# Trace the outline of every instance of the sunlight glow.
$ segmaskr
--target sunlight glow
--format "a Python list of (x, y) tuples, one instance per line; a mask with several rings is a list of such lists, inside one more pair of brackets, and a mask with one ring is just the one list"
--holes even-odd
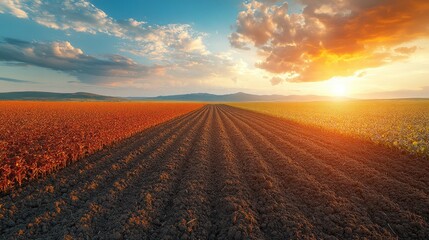
[(343, 97), (349, 94), (348, 91), (348, 79), (344, 78), (334, 78), (326, 82), (327, 84), (328, 89), (327, 89), (330, 93), (330, 95), (339, 97)]

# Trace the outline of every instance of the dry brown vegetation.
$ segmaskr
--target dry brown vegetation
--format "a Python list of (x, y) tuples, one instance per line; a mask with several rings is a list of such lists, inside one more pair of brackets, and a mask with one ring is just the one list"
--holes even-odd
[(0, 107), (0, 191), (5, 191), (16, 184), (21, 185), (24, 181), (46, 175), (69, 164), (114, 142), (128, 137), (137, 132), (196, 109), (204, 105), (196, 103), (146, 103), (124, 102), (43, 102), (21, 101), (2, 101)]

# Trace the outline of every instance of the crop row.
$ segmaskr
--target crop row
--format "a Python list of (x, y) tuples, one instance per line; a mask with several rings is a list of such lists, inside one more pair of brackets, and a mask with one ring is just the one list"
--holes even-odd
[(0, 103), (0, 191), (4, 191), (16, 184), (20, 184), (24, 181), (46, 175), (106, 146), (118, 140), (128, 137), (137, 132), (145, 129), (196, 109), (203, 105), (196, 103), (137, 103), (127, 102), (117, 103), (95, 102), (30, 102), (6, 101)]
[(370, 140), (376, 143), (382, 144), (409, 152), (429, 156), (429, 101), (419, 100), (373, 100), (369, 101), (349, 101), (327, 102), (285, 103), (235, 103), (230, 105), (267, 114), (287, 119), (336, 131), (344, 134), (351, 135)]

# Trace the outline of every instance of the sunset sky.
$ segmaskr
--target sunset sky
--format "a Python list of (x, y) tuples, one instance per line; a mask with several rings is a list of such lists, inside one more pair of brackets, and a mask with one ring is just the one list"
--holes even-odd
[(185, 0), (143, 1), (139, 0), (117, 1), (95, 0), (0, 0), (0, 92), (16, 91), (91, 92), (105, 95), (122, 96), (151, 96), (201, 92), (221, 94), (241, 91), (256, 94), (299, 94), (336, 95), (365, 98), (429, 97), (429, 0), (291, 0), (287, 1)]

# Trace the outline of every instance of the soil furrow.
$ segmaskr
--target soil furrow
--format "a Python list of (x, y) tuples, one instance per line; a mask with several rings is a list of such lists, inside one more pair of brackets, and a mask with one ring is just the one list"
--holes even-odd
[(202, 108), (149, 129), (105, 148), (45, 178), (27, 183), (0, 196), (0, 239), (240, 239), (429, 239), (429, 161), (365, 141), (307, 126), (281, 119), (224, 105), (207, 105)]
[[(184, 167), (184, 160), (191, 155), (190, 147), (197, 139), (196, 134), (187, 134), (190, 132), (198, 132), (202, 127), (201, 119), (206, 118), (208, 109), (204, 108), (198, 118), (188, 120), (185, 128), (174, 133), (175, 139), (173, 144), (160, 155), (153, 155), (149, 157), (156, 162), (151, 168), (144, 171), (137, 175), (137, 179), (125, 196), (122, 196), (117, 202), (123, 205), (118, 209), (113, 209), (109, 212), (103, 214), (111, 219), (107, 222), (117, 221), (117, 219), (122, 219), (112, 231), (111, 235), (120, 234), (129, 239), (139, 239), (143, 237), (149, 237), (154, 233), (151, 229), (155, 225), (160, 225), (161, 210), (165, 208), (174, 196), (174, 192), (177, 184), (181, 179), (180, 173)], [(100, 231), (107, 232), (110, 226), (103, 225), (99, 225)], [(126, 215), (122, 214), (126, 211)]]
[(239, 159), (232, 150), (222, 118), (219, 111), (218, 106), (215, 106), (214, 126), (216, 131), (212, 136), (211, 141), (213, 145), (211, 160), (217, 171), (217, 179), (218, 187), (217, 191), (219, 195), (218, 201), (215, 205), (215, 211), (219, 220), (218, 224), (211, 231), (212, 235), (211, 239), (264, 239), (265, 237), (259, 226), (257, 209), (251, 205), (255, 200), (250, 188), (245, 182), (240, 173)]
[[(198, 131), (201, 126), (200, 119), (206, 118), (207, 109), (203, 109), (197, 117), (193, 118), (186, 122), (185, 127), (177, 130), (168, 140), (159, 144), (157, 151), (152, 153), (146, 158), (142, 158), (141, 163), (134, 169), (126, 174), (121, 183), (123, 186), (116, 187), (108, 193), (107, 201), (103, 204), (112, 206), (101, 213), (99, 217), (104, 218), (107, 222), (91, 226), (94, 231), (103, 233), (102, 238), (110, 238), (115, 235), (119, 234), (124, 235), (128, 238), (141, 238), (141, 234), (127, 236), (126, 231), (122, 225), (140, 228), (146, 225), (138, 225), (142, 220), (137, 212), (142, 211), (140, 203), (144, 202), (145, 206), (152, 205), (160, 206), (168, 200), (167, 196), (174, 197), (171, 191), (175, 190), (173, 185), (182, 178), (178, 175), (183, 167), (183, 163), (182, 159), (187, 157), (192, 154), (187, 146), (196, 141), (195, 134), (186, 134), (190, 132)], [(153, 208), (151, 210), (145, 209), (150, 219), (157, 219), (157, 209)], [(153, 221), (146, 219), (147, 223), (146, 226), (154, 225)], [(92, 217), (98, 214), (87, 214)], [(107, 224), (113, 224), (113, 227)], [(181, 146), (179, 150), (177, 146)], [(120, 206), (114, 208), (113, 206)]]
[(255, 219), (254, 213), (250, 208), (248, 194), (248, 189), (242, 185), (238, 176), (236, 167), (233, 159), (231, 162), (231, 156), (226, 150), (222, 140), (224, 133), (221, 125), (219, 125), (217, 108), (214, 106), (206, 149), (208, 156), (208, 187), (211, 225), (209, 232), (208, 239), (239, 239), (243, 238), (252, 239), (261, 239), (262, 235), (258, 227), (254, 225)]
[(298, 238), (303, 235), (315, 237), (311, 234), (313, 227), (309, 220), (304, 216), (293, 202), (289, 199), (288, 194), (282, 191), (278, 178), (274, 177), (270, 171), (261, 152), (256, 151), (253, 145), (249, 142), (248, 138), (241, 128), (234, 123), (229, 115), (220, 110), (222, 113), (222, 118), (226, 128), (228, 129), (227, 133), (232, 152), (237, 156), (238, 163), (240, 164), (241, 176), (246, 179), (247, 184), (252, 188), (253, 192), (252, 198), (255, 202), (255, 208), (260, 215), (260, 220), (261, 228), (267, 236), (267, 239), (281, 239)]
[[(382, 173), (381, 173), (357, 160), (346, 155), (340, 155), (336, 149), (331, 149), (327, 146), (321, 146), (314, 142), (312, 138), (306, 138), (291, 132), (286, 132), (280, 131), (276, 128), (268, 127), (267, 124), (256, 121), (252, 118), (250, 122), (248, 118), (247, 121), (251, 126), (263, 124), (267, 130), (265, 136), (271, 140), (276, 146), (280, 146), (280, 150), (291, 148), (295, 149), (295, 152), (309, 157), (299, 159), (304, 160), (311, 158), (315, 159), (309, 160), (311, 164), (307, 165), (306, 169), (312, 168), (314, 172), (321, 172), (322, 168), (328, 168), (330, 174), (337, 174), (342, 173), (365, 186), (365, 188), (384, 195), (388, 200), (398, 204), (406, 210), (423, 217), (427, 223), (428, 219), (429, 207), (429, 199), (428, 195), (410, 185)], [(332, 183), (336, 187), (336, 181)], [(301, 147), (305, 145), (305, 149)], [(321, 178), (326, 180), (326, 177)], [(287, 138), (281, 136), (288, 136)], [(343, 190), (346, 188), (339, 188)], [(368, 158), (367, 154), (365, 157)]]
[[(185, 122), (181, 120), (198, 112), (192, 112), (158, 126), (148, 129), (142, 134), (137, 134), (134, 136), (119, 143), (113, 145), (108, 148), (104, 149), (99, 152), (87, 157), (85, 161), (73, 163), (65, 169), (46, 178), (37, 180), (39, 182), (45, 186), (36, 188), (31, 185), (26, 186), (11, 192), (5, 199), (15, 203), (15, 204), (18, 209), (19, 210), (13, 213), (19, 215), (22, 208), (19, 204), (20, 203), (30, 202), (41, 198), (47, 194), (46, 188), (49, 188), (50, 197), (58, 197), (62, 195), (65, 188), (72, 186), (73, 190), (83, 186), (86, 182), (79, 181), (82, 179), (86, 179), (90, 176), (94, 176), (100, 169), (93, 169), (102, 165), (107, 169), (114, 166), (121, 159), (127, 159), (149, 146), (153, 148), (157, 146), (154, 139), (155, 134), (165, 136), (169, 136), (172, 130), (170, 126), (173, 124), (178, 123), (185, 124)], [(70, 178), (69, 176), (77, 174), (75, 173), (79, 173), (80, 178)], [(141, 142), (147, 143), (140, 147)]]
[[(391, 176), (397, 180), (411, 185), (429, 195), (429, 189), (426, 187), (429, 183), (425, 173), (422, 169), (429, 171), (429, 167), (423, 162), (418, 160), (416, 156), (411, 157), (403, 153), (396, 149), (391, 149), (361, 140), (352, 138), (320, 129), (316, 127), (305, 126), (290, 121), (243, 110), (239, 109), (233, 109), (236, 110), (235, 115), (246, 116), (256, 121), (263, 122), (264, 125), (269, 126), (285, 133), (297, 135), (302, 138), (310, 138), (319, 145), (334, 150), (339, 154), (350, 157), (357, 156), (361, 156), (357, 160), (368, 166), (373, 168), (388, 176)], [(376, 153), (368, 160), (366, 152), (371, 152)], [(414, 174), (418, 177), (412, 177)], [(367, 144), (362, 144), (364, 142)]]
[[(386, 198), (376, 190), (368, 190), (368, 186), (358, 183), (354, 183), (354, 180), (348, 179), (353, 172), (345, 177), (336, 169), (329, 169), (329, 165), (325, 165), (323, 158), (316, 158), (307, 151), (316, 144), (303, 142), (298, 139), (289, 139), (295, 143), (299, 142), (299, 145), (285, 144), (277, 140), (279, 133), (262, 129), (259, 129), (261, 125), (254, 123), (253, 119), (242, 120), (249, 124), (249, 129), (257, 129), (260, 134), (263, 135), (266, 141), (274, 144), (276, 151), (285, 153), (285, 159), (288, 158), (305, 170), (320, 183), (324, 184), (327, 188), (335, 193), (335, 196), (339, 196), (349, 204), (353, 204), (356, 209), (366, 209), (365, 205), (372, 205), (377, 204), (384, 207), (383, 211), (372, 211), (372, 209), (367, 209), (368, 214), (372, 222), (377, 223), (379, 226), (375, 228), (389, 226), (389, 228), (407, 229), (412, 234), (422, 235), (426, 236), (428, 234), (425, 228), (427, 228), (427, 223), (417, 215), (408, 212), (401, 209), (402, 205), (395, 204), (388, 198)], [(354, 188), (358, 191), (354, 198), (350, 198), (354, 194), (349, 190)], [(404, 225), (405, 224), (398, 225), (397, 222), (405, 222), (410, 224)], [(330, 152), (324, 152), (322, 156), (329, 156)], [(356, 212), (355, 216), (361, 215), (362, 211)], [(419, 226), (415, 232), (414, 224)], [(424, 202), (415, 201), (423, 205)], [(401, 236), (404, 237), (412, 237), (410, 236)], [(299, 158), (299, 161), (294, 160)]]
[[(192, 122), (188, 122), (185, 118), (175, 122), (177, 128), (170, 126), (171, 122), (167, 122), (168, 128), (161, 128), (157, 135), (148, 134), (151, 138), (141, 142), (142, 134), (136, 135), (136, 142), (141, 144), (132, 146), (135, 147), (129, 150), (127, 146), (129, 141), (124, 142), (126, 151), (122, 153), (122, 157), (115, 154), (116, 148), (110, 149), (112, 158), (103, 159), (107, 161), (97, 161), (97, 165), (90, 170), (92, 174), (88, 176), (84, 174), (78, 178), (75, 178), (76, 173), (66, 168), (57, 173), (58, 179), (54, 175), (52, 178), (58, 180), (48, 179), (46, 183), (36, 188), (30, 184), (25, 188), (34, 189), (41, 189), (36, 196), (21, 198), (21, 201), (13, 199), (11, 201), (15, 205), (14, 209), (24, 210), (16, 214), (14, 213), (10, 219), (16, 223), (15, 230), (7, 229), (17, 234), (25, 229), (24, 233), (33, 235), (42, 234), (46, 234), (49, 229), (61, 224), (61, 222), (67, 222), (72, 228), (76, 227), (76, 222), (81, 219), (76, 217), (84, 214), (86, 209), (94, 207), (94, 202), (105, 198), (106, 192), (122, 182), (116, 180), (123, 178), (131, 170), (141, 163), (148, 164), (140, 159), (149, 157), (154, 164), (158, 159), (153, 154), (165, 152), (163, 145), (167, 144), (171, 145), (174, 141), (171, 141), (179, 135), (174, 136), (175, 131), (182, 130), (182, 133), (187, 133), (186, 128), (192, 127)], [(190, 120), (196, 121), (201, 112), (197, 112), (188, 116)], [(87, 159), (83, 159), (75, 164), (81, 165), (92, 160), (91, 158)], [(79, 183), (75, 185), (69, 179)], [(122, 146), (117, 147), (121, 150)]]
[(173, 194), (174, 198), (171, 199), (162, 212), (160, 220), (163, 224), (157, 226), (153, 229), (154, 233), (151, 237), (154, 239), (207, 239), (211, 225), (210, 218), (210, 207), (208, 189), (208, 157), (207, 148), (213, 121), (213, 114), (214, 110), (211, 107), (205, 118), (200, 120), (203, 124), (201, 128), (194, 130), (191, 134), (199, 134), (198, 141), (192, 143), (192, 146), (188, 146), (191, 150), (189, 156), (183, 159), (185, 163), (178, 177), (178, 181)]
[[(259, 152), (264, 155), (264, 159), (273, 177), (276, 177), (280, 182), (282, 190), (288, 193), (289, 198), (299, 209), (311, 223), (319, 234), (316, 238), (324, 238), (341, 235), (344, 235), (344, 228), (349, 232), (355, 232), (362, 236), (373, 237), (377, 237), (373, 233), (378, 226), (373, 226), (372, 222), (364, 216), (353, 214), (353, 206), (349, 204), (348, 200), (337, 196), (328, 188), (315, 179), (315, 177), (307, 172), (307, 169), (301, 167), (294, 158), (286, 156), (262, 136), (259, 132), (263, 130), (261, 126), (257, 126), (252, 128), (248, 126), (244, 122), (235, 120), (235, 122), (241, 130), (247, 132), (246, 137), (255, 151)], [(365, 223), (372, 231), (365, 232), (360, 230), (360, 226), (355, 222)]]

